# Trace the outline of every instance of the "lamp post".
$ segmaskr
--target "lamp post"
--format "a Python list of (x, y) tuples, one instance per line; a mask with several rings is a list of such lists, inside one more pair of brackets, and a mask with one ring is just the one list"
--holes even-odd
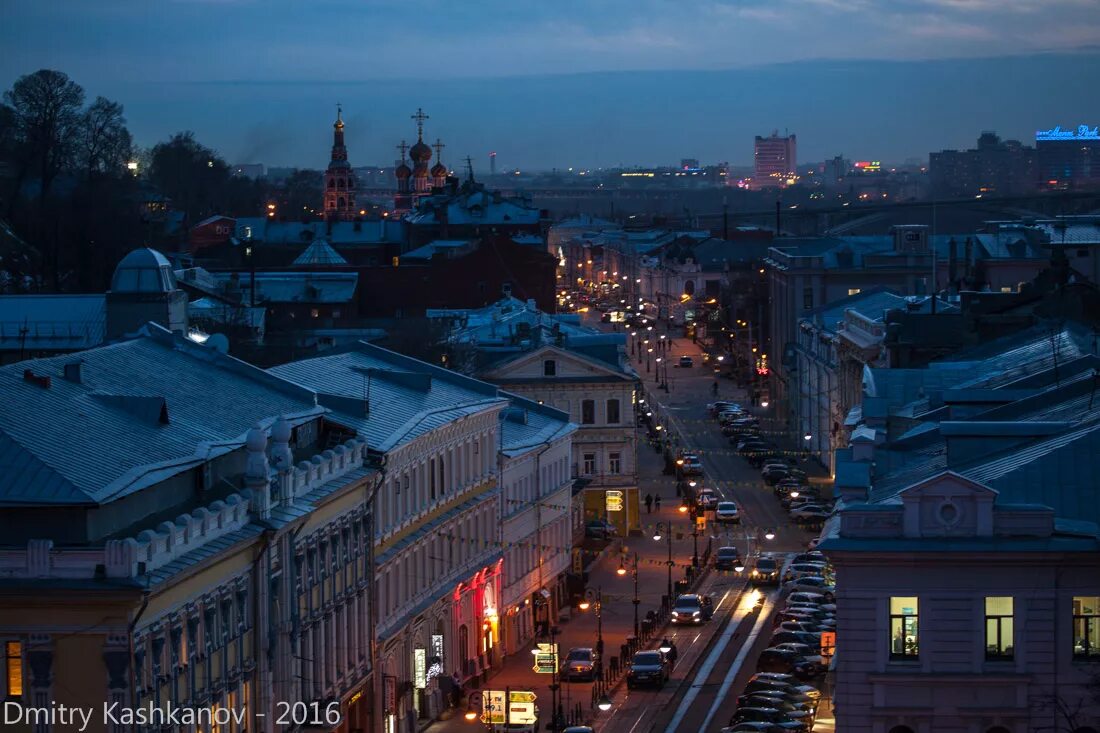
[(656, 530), (653, 539), (660, 542), (664, 533), (667, 537), (668, 558), (667, 561), (668, 572), (667, 587), (667, 594), (668, 602), (671, 606), (673, 599), (672, 569), (674, 564), (672, 558), (672, 530), (671, 523), (665, 522), (659, 522), (656, 526)]
[(698, 540), (699, 533), (698, 530), (698, 508), (697, 506), (691, 511), (692, 525), (693, 549), (692, 564), (693, 568), (699, 568)]
[(560, 685), (558, 681), (558, 668), (557, 649), (555, 639), (558, 628), (548, 624), (548, 633), (550, 640), (551, 648), (554, 652), (555, 659), (555, 663), (551, 673), (551, 682), (550, 686), (551, 696), (551, 720), (549, 730), (553, 733), (558, 733), (561, 729), (561, 724), (564, 718), (564, 712), (561, 705), (560, 694)]
[(660, 380), (662, 357), (658, 355), (655, 359), (654, 380), (655, 384), (659, 384)]
[[(633, 626), (635, 638), (639, 637), (640, 632), (639, 619), (639, 606), (640, 602), (638, 590), (638, 565), (639, 557), (636, 551), (634, 555), (632, 572), (633, 578), (633, 598), (632, 600), (634, 608)], [(623, 576), (628, 572), (621, 558), (617, 574)]]
[(595, 589), (586, 589), (584, 596), (584, 600), (579, 604), (579, 608), (583, 611), (591, 607), (593, 602), (595, 605), (597, 624), (597, 643), (596, 648), (599, 655), (600, 663), (602, 667), (603, 644), (602, 629), (602, 586)]

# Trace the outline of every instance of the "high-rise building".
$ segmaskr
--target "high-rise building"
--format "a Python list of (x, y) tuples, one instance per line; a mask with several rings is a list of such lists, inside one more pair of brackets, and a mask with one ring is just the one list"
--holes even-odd
[(761, 187), (785, 185), (786, 179), (796, 171), (796, 135), (780, 136), (774, 131), (770, 137), (756, 136), (754, 147), (754, 183)]
[(1081, 125), (1074, 129), (1064, 130), (1059, 126), (1036, 133), (1036, 145), (1041, 186), (1045, 188), (1066, 189), (1100, 186), (1100, 127)]
[(933, 195), (944, 197), (968, 197), (982, 195), (1002, 196), (1027, 194), (1035, 190), (1037, 181), (1036, 150), (1015, 140), (1002, 141), (995, 133), (987, 131), (980, 135), (976, 148), (964, 151), (946, 150), (930, 153), (929, 172)]
[(341, 118), (341, 111), (338, 106), (338, 116), (334, 125), (333, 142), (331, 159), (324, 176), (324, 213), (326, 220), (350, 220), (355, 218), (356, 214), (355, 196), (356, 192), (356, 181), (350, 165), (344, 140), (344, 124)]

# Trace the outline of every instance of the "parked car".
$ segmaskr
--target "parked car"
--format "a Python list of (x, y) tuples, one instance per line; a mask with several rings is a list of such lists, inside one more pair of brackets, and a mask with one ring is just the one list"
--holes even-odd
[(820, 632), (812, 622), (790, 621), (784, 621), (776, 626), (776, 631), (789, 631), (799, 633), (808, 633), (819, 634)]
[(793, 563), (787, 567), (784, 576), (784, 582), (797, 578), (815, 576), (823, 576), (828, 570), (828, 566), (823, 563)]
[(801, 553), (792, 558), (792, 563), (807, 562), (827, 562), (827, 559), (824, 553), (816, 550), (812, 550), (807, 552)]
[(740, 557), (738, 548), (733, 546), (719, 547), (715, 554), (715, 568), (719, 570), (734, 570), (740, 562)]
[(774, 446), (772, 443), (755, 437), (743, 438), (737, 440), (735, 446), (737, 453), (744, 455), (758, 451), (771, 450)]
[(797, 665), (801, 662), (801, 655), (788, 649), (776, 648), (765, 648), (757, 658), (757, 671), (772, 672), (779, 672), (793, 674)]
[(809, 526), (817, 526), (822, 524), (832, 516), (832, 510), (826, 509), (818, 505), (806, 505), (790, 511), (789, 513), (793, 521), (799, 524)]
[[(798, 722), (797, 717), (807, 718), (811, 717), (808, 713), (798, 714), (788, 714), (776, 708), (752, 707), (739, 707), (735, 712), (730, 722), (734, 724), (753, 721), (773, 723)], [(809, 729), (804, 727), (803, 731)]]
[(823, 596), (825, 603), (832, 603), (835, 599), (835, 586), (823, 577), (819, 576), (808, 576), (794, 579), (789, 582), (785, 585), (794, 591), (805, 591), (817, 593)]
[(804, 693), (815, 699), (819, 699), (821, 695), (820, 691), (813, 687), (802, 683), (790, 674), (757, 672), (750, 679), (750, 684), (755, 681), (768, 680), (774, 682), (781, 682), (788, 685), (790, 689)]
[(700, 624), (705, 623), (713, 617), (713, 604), (708, 596), (696, 594), (683, 594), (678, 597), (671, 612), (671, 623), (676, 624)]
[(735, 411), (740, 412), (742, 409), (740, 404), (732, 401), (716, 401), (707, 405), (708, 413), (712, 415), (716, 415), (724, 411)]
[(631, 661), (627, 675), (627, 685), (629, 690), (641, 686), (650, 686), (663, 687), (669, 678), (668, 664), (663, 654), (657, 650), (643, 650), (635, 653)]
[(815, 718), (815, 711), (812, 705), (791, 702), (781, 697), (773, 695), (758, 694), (748, 698), (746, 707), (756, 707), (771, 708), (779, 710), (785, 718), (812, 726)]
[(773, 465), (764, 467), (761, 473), (761, 477), (768, 485), (773, 486), (782, 478), (786, 478), (789, 474), (790, 469), (784, 466), (775, 466)]
[(802, 667), (805, 673), (813, 675), (823, 673), (827, 667), (827, 663), (824, 658), (820, 653), (820, 647), (815, 648), (810, 645), (799, 642), (784, 642), (769, 648), (790, 650), (798, 654), (803, 658)]
[(799, 722), (790, 721), (778, 723), (763, 721), (743, 721), (720, 729), (720, 733), (800, 733), (807, 730), (806, 726)]
[(691, 356), (684, 355), (679, 358), (679, 366), (682, 368), (689, 368), (693, 366), (693, 360)]
[(735, 502), (731, 501), (719, 501), (715, 508), (715, 521), (727, 523), (740, 523), (740, 512)]
[(754, 585), (778, 585), (779, 581), (779, 562), (773, 557), (762, 555), (756, 559), (755, 566), (752, 573), (752, 581)]
[(775, 646), (787, 643), (795, 643), (804, 644), (816, 650), (814, 653), (820, 653), (820, 632), (776, 630), (772, 635), (769, 641), (769, 646)]
[(611, 539), (617, 535), (617, 528), (609, 522), (599, 519), (587, 521), (585, 529), (585, 533), (587, 537), (595, 539), (607, 540)]
[(591, 681), (595, 679), (599, 665), (598, 654), (595, 649), (587, 647), (571, 648), (562, 665), (561, 676), (567, 680), (581, 679)]
[(697, 491), (695, 497), (695, 502), (701, 509), (708, 510), (713, 509), (718, 505), (719, 501), (718, 495), (713, 489), (707, 488), (702, 488)]

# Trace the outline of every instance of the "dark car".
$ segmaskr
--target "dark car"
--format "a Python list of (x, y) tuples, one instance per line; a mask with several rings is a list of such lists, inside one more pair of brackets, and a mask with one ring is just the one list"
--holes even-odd
[(801, 655), (789, 649), (781, 648), (767, 648), (760, 653), (757, 662), (757, 670), (767, 672), (779, 672), (793, 674), (798, 666), (803, 660)]
[(738, 548), (731, 546), (718, 548), (715, 557), (715, 568), (719, 570), (734, 570), (740, 564), (740, 557)]
[(815, 653), (820, 653), (820, 632), (800, 631), (796, 631), (780, 629), (774, 632), (769, 642), (769, 646), (775, 646), (786, 643), (797, 643), (804, 644), (815, 649)]
[(561, 674), (564, 679), (571, 680), (580, 679), (591, 681), (595, 679), (599, 665), (599, 656), (595, 649), (585, 647), (570, 649), (566, 658), (562, 664)]
[(719, 496), (713, 489), (707, 488), (703, 488), (698, 490), (695, 496), (695, 502), (700, 509), (707, 510), (713, 509), (719, 504)]
[(713, 615), (713, 605), (707, 596), (695, 594), (685, 594), (678, 597), (671, 612), (671, 623), (676, 624), (699, 624), (708, 622)]
[(617, 535), (617, 528), (612, 524), (604, 520), (589, 520), (586, 524), (585, 532), (587, 537), (596, 539), (607, 540), (611, 539)]
[(776, 559), (768, 556), (762, 556), (757, 558), (752, 574), (751, 580), (754, 585), (779, 585), (779, 564)]
[(783, 730), (809, 730), (808, 721), (796, 720), (797, 717), (809, 718), (809, 715), (788, 714), (776, 708), (754, 707), (737, 708), (730, 721), (732, 725), (743, 722), (766, 722), (775, 724), (792, 723), (801, 724), (801, 727), (784, 727)]
[(679, 358), (679, 366), (682, 368), (689, 368), (693, 366), (693, 360), (691, 356), (684, 355)]
[(627, 676), (627, 685), (629, 690), (641, 686), (651, 686), (662, 687), (669, 679), (668, 665), (663, 654), (655, 649), (636, 652), (630, 664)]
[(737, 702), (738, 707), (780, 707), (776, 704), (767, 702), (769, 700), (795, 705), (812, 712), (817, 708), (817, 699), (788, 687), (787, 689), (763, 689), (741, 695)]

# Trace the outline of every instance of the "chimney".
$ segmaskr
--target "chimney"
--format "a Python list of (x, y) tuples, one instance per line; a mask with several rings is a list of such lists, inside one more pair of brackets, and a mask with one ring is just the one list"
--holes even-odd
[(83, 360), (79, 358), (78, 360), (64, 364), (63, 376), (65, 380), (77, 384), (82, 384), (82, 368)]
[(23, 375), (25, 381), (39, 386), (46, 389), (49, 389), (51, 385), (51, 378), (48, 376), (35, 375), (31, 369), (25, 369)]

